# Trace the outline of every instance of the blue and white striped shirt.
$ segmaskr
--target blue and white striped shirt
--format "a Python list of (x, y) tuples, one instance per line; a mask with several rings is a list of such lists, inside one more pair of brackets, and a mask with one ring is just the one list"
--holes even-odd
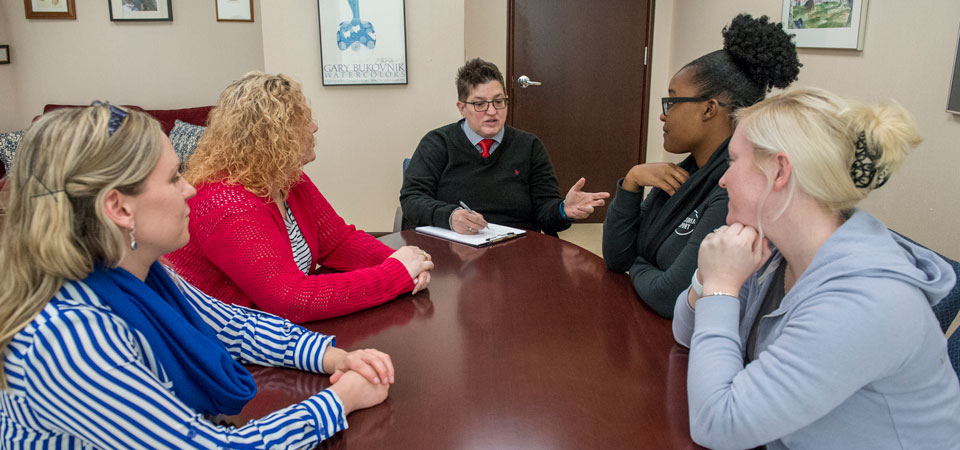
[[(145, 338), (109, 309), (83, 281), (68, 281), (29, 325), (16, 335), (9, 345), (4, 359), (8, 388), (0, 393), (0, 448), (104, 448), (310, 448), (348, 426), (341, 401), (329, 388), (303, 401), (237, 428), (216, 426), (178, 399)], [(294, 368), (322, 373), (322, 358), (335, 338), (314, 333), (275, 316), (216, 301), (172, 273), (186, 297), (233, 357), (243, 363)]]

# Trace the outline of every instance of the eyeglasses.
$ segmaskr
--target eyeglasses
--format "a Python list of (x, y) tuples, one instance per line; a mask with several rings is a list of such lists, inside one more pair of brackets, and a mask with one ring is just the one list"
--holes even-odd
[[(673, 104), (678, 103), (703, 102), (711, 100), (711, 98), (697, 97), (662, 97), (662, 112), (664, 116), (668, 115), (670, 109)], [(726, 107), (728, 105), (718, 100), (717, 101), (718, 105), (722, 107)]]
[(122, 125), (123, 121), (128, 114), (126, 111), (107, 102), (97, 101), (92, 101), (91, 106), (107, 106), (110, 111), (110, 117), (108, 123), (108, 135), (112, 137), (118, 128)]
[(475, 112), (487, 112), (491, 103), (496, 110), (501, 110), (506, 108), (508, 103), (508, 97), (503, 97), (488, 101), (463, 102), (465, 103), (473, 105)]

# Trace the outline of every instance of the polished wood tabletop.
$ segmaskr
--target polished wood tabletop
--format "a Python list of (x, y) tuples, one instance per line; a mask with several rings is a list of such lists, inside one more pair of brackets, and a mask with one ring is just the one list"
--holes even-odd
[[(659, 317), (639, 300), (627, 275), (608, 271), (600, 257), (571, 243), (536, 233), (484, 248), (475, 248), (408, 231), (382, 236), (381, 241), (394, 248), (413, 244), (430, 253), (435, 264), (428, 290), (413, 296), (405, 295), (376, 308), (306, 325), (311, 330), (336, 335), (340, 349), (376, 348), (390, 354), (396, 369), (396, 380), (384, 404), (349, 415), (349, 429), (322, 443), (322, 448), (377, 449), (543, 449), (584, 448), (677, 449), (698, 448), (689, 437), (686, 392), (687, 350), (673, 342), (670, 321)], [(306, 398), (328, 386), (327, 377), (288, 369), (250, 367), (258, 386), (258, 395), (237, 415), (222, 420), (239, 426)]]

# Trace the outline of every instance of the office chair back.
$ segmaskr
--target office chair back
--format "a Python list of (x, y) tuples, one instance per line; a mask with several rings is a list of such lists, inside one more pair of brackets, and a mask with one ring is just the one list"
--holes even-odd
[[(940, 256), (951, 265), (957, 276), (957, 282), (948, 294), (938, 303), (932, 308), (940, 325), (948, 340), (948, 354), (954, 369), (960, 379), (960, 333), (956, 329), (950, 330), (952, 324), (956, 321), (960, 320), (960, 262), (953, 260), (942, 255)], [(922, 247), (925, 247), (902, 234), (892, 231), (911, 242)]]
[[(403, 228), (404, 221), (402, 209), (399, 205), (395, 213), (395, 218), (393, 228), (393, 232), (400, 232)], [(405, 173), (410, 163), (411, 158), (404, 158), (402, 164), (402, 180), (404, 176), (405, 178)]]

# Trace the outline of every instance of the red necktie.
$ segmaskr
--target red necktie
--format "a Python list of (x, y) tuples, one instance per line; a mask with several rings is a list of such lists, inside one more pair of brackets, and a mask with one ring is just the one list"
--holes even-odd
[(495, 140), (491, 139), (482, 139), (479, 143), (482, 149), (481, 157), (487, 158), (491, 155), (489, 151), (491, 147)]

